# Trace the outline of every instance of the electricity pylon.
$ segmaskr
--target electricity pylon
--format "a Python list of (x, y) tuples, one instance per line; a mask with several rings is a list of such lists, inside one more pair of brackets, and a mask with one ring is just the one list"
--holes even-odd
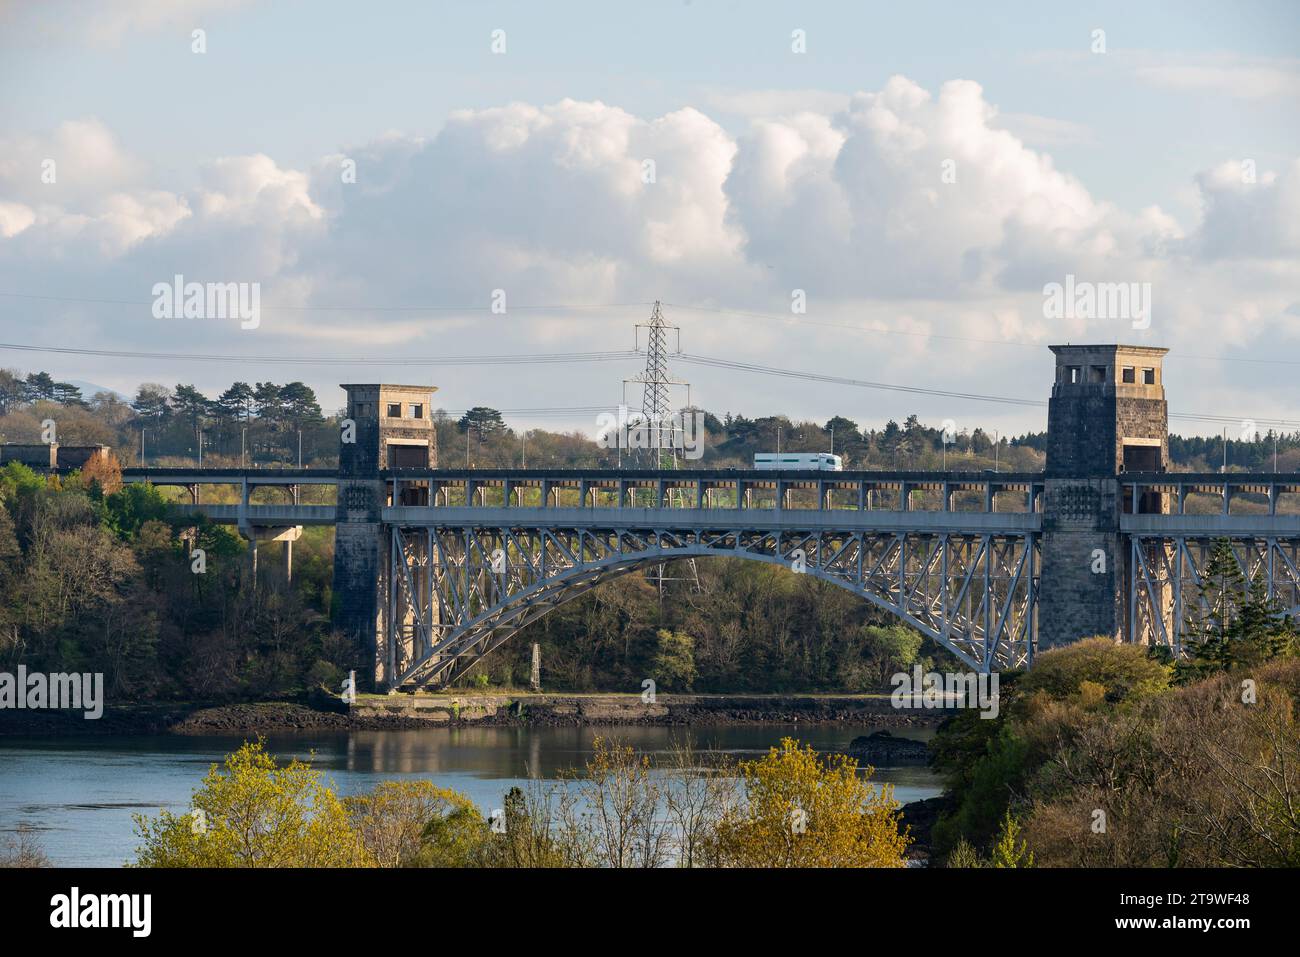
[[(685, 451), (683, 423), (672, 408), (671, 391), (673, 387), (684, 387), (686, 391), (686, 410), (691, 407), (689, 382), (671, 377), (668, 370), (669, 335), (674, 332), (680, 354), (680, 328), (667, 322), (663, 314), (660, 301), (655, 301), (649, 322), (636, 324), (636, 345), (640, 348), (640, 329), (647, 329), (646, 365), (643, 372), (624, 383), (625, 403), (627, 382), (643, 385), (642, 409), (643, 425), (649, 436), (648, 447), (638, 451), (639, 464), (650, 469), (677, 469)], [(691, 581), (697, 592), (701, 590), (695, 559), (688, 560), (690, 572), (688, 577), (677, 579), (665, 577), (665, 564), (658, 564), (648, 576), (656, 584), (662, 601), (665, 581)], [(672, 494), (680, 496), (680, 490), (673, 490)]]

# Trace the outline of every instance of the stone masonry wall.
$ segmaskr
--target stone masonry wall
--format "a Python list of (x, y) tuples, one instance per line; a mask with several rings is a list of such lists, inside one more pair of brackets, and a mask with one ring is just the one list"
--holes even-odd
[[(1040, 650), (1094, 635), (1119, 636), (1123, 618), (1121, 537), (1118, 533), (1117, 510), (1118, 483), (1113, 479), (1046, 479), (1038, 613)], [(1093, 570), (1100, 566), (1094, 551), (1100, 550), (1104, 558), (1104, 571)]]

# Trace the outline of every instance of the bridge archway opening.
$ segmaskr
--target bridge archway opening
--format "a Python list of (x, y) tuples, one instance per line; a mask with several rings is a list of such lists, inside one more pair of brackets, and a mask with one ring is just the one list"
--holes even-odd
[(533, 549), (519, 549), (512, 536), (484, 536), (461, 529), (453, 532), (393, 529), (384, 648), (389, 688), (443, 685), (463, 675), (475, 662), (513, 638), (522, 628), (607, 581), (660, 564), (690, 558), (729, 557), (763, 562), (828, 582), (863, 599), (937, 642), (973, 670), (986, 671), (1024, 665), (1031, 656), (1035, 550), (1033, 536), (953, 534), (914, 536), (905, 535), (755, 533), (753, 537), (719, 535), (716, 541), (682, 541), (666, 532), (629, 542), (624, 535), (601, 537), (576, 533), (568, 548), (538, 532)]

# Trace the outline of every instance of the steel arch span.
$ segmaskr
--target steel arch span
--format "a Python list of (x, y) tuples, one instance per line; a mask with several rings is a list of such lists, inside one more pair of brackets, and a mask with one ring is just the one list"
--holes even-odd
[(933, 638), (973, 669), (987, 671), (1023, 666), (1031, 659), (1037, 599), (1038, 535), (1032, 532), (936, 530), (844, 530), (744, 527), (717, 529), (666, 524), (649, 527), (387, 525), (389, 557), (384, 576), (380, 655), (386, 656), (390, 688), (446, 685), (541, 615), (609, 580), (649, 565), (684, 558), (718, 556), (764, 561), (841, 586)]

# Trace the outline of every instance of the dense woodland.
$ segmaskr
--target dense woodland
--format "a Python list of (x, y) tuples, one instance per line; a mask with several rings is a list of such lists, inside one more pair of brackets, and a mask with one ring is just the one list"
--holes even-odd
[[(365, 671), (357, 651), (330, 631), (332, 539), (329, 529), (309, 529), (295, 546), (293, 587), (287, 586), (276, 558), (279, 545), (264, 545), (257, 589), (251, 587), (246, 546), (232, 529), (169, 521), (166, 504), (173, 491), (122, 483), (114, 468), (47, 479), (13, 462), (0, 469), (0, 669), (22, 662), (43, 670), (103, 671), (113, 697), (132, 699), (262, 697), (335, 687), (348, 668)], [(878, 689), (899, 668), (946, 653), (839, 588), (760, 563), (715, 559), (666, 565), (662, 586), (645, 573), (628, 574), (546, 616), (471, 672), (467, 683), (515, 687), (527, 681), (529, 645), (542, 645), (543, 685), (556, 690), (638, 689), (650, 674), (662, 690), (729, 691), (857, 691)], [(131, 403), (105, 392), (89, 396), (43, 372), (30, 374), (0, 371), (0, 440), (17, 443), (38, 442), (43, 419), (55, 419), (61, 444), (110, 444), (122, 465), (138, 461), (141, 436), (149, 464), (194, 463), (202, 436), (204, 464), (296, 464), (301, 438), (303, 465), (333, 465), (337, 444), (337, 415), (327, 414), (304, 383), (236, 383), (213, 399), (188, 386), (141, 385)], [(872, 430), (840, 415), (822, 424), (777, 417), (753, 418), (707, 414), (704, 465), (746, 465), (756, 451), (784, 450), (817, 451), (834, 447), (853, 468), (938, 468), (986, 469), (996, 465), (992, 438), (979, 428), (944, 448), (942, 431), (911, 418)], [(512, 430), (495, 410), (480, 407), (456, 417), (440, 412), (436, 420), (443, 465), (612, 465), (617, 453), (598, 448), (588, 434)], [(996, 463), (1003, 470), (1037, 470), (1043, 463), (1041, 435), (999, 440)], [(1176, 467), (1203, 468), (1223, 452), (1218, 440), (1170, 439)], [(1272, 461), (1273, 438), (1265, 435), (1256, 443), (1229, 443), (1230, 462)], [(1279, 437), (1280, 469), (1300, 468), (1300, 436)], [(205, 574), (190, 571), (191, 534), (208, 555)], [(318, 487), (304, 491), (306, 502), (333, 494)], [(213, 489), (206, 501), (228, 500), (234, 491)]]

